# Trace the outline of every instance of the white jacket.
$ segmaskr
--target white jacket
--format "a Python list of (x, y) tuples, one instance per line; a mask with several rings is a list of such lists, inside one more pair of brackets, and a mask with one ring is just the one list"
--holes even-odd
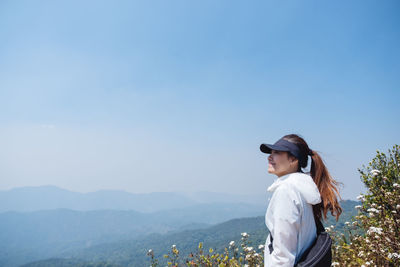
[(269, 247), (270, 241), (270, 235), (266, 239), (264, 255), (264, 267), (293, 267), (298, 261), (304, 252), (312, 243), (316, 237), (316, 227), (313, 214), (312, 205), (317, 204), (321, 202), (320, 194), (318, 189), (311, 176), (302, 172), (297, 172), (282, 176), (276, 180), (267, 190), (273, 193), (267, 209), (265, 217), (265, 222), (273, 238), (273, 251), (270, 255)]

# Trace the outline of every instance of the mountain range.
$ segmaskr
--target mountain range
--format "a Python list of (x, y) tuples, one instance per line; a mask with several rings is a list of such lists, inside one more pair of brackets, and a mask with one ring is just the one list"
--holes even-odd
[(164, 210), (182, 208), (192, 206), (196, 204), (213, 203), (245, 203), (266, 206), (268, 193), (262, 194), (244, 195), (210, 192), (157, 192), (137, 194), (124, 191), (107, 190), (85, 193), (74, 192), (53, 186), (41, 186), (39, 187), (20, 187), (5, 191), (0, 191), (0, 212), (11, 211), (19, 211), (23, 212), (43, 210), (64, 209), (78, 210), (82, 211), (111, 209), (116, 210), (134, 210), (140, 212), (154, 212)]

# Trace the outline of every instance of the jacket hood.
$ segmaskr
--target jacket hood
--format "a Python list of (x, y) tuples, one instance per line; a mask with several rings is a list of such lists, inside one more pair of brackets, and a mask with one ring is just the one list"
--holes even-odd
[(292, 173), (288, 174), (276, 179), (272, 185), (268, 189), (268, 191), (272, 192), (276, 190), (279, 186), (283, 184), (287, 184), (296, 188), (304, 198), (306, 202), (313, 205), (317, 204), (321, 202), (321, 197), (317, 186), (310, 175), (301, 172)]

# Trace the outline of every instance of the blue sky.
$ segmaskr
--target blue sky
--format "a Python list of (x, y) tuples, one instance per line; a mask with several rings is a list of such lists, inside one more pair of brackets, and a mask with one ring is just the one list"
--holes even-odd
[(0, 109), (0, 190), (20, 186), (54, 185), (81, 192), (103, 189), (120, 189), (133, 192), (172, 191), (196, 191), (200, 190), (249, 194), (263, 193), (274, 178), (267, 173), (266, 157), (257, 150), (261, 142), (272, 143), (287, 133), (297, 133), (303, 136), (313, 149), (320, 151), (331, 173), (344, 184), (342, 198), (355, 198), (363, 189), (357, 170), (374, 156), (377, 149), (384, 151), (399, 143), (400, 48), (400, 3), (396, 1), (116, 1), (1, 1), (0, 6)]

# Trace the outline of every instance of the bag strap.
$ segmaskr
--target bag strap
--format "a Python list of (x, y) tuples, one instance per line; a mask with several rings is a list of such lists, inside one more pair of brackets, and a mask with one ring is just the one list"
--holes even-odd
[(273, 239), (271, 233), (270, 234), (270, 244), (268, 246), (270, 254), (272, 253), (274, 249), (273, 248)]
[[(325, 229), (321, 221), (314, 215), (314, 219), (316, 224), (317, 231), (317, 235), (318, 235), (322, 232), (325, 232)], [(270, 241), (269, 248), (270, 254), (272, 253), (273, 249), (273, 238), (270, 232), (269, 237), (270, 235)]]
[(319, 219), (314, 216), (315, 221), (317, 229), (317, 235), (321, 233), (321, 232), (325, 232), (325, 229), (322, 223)]

